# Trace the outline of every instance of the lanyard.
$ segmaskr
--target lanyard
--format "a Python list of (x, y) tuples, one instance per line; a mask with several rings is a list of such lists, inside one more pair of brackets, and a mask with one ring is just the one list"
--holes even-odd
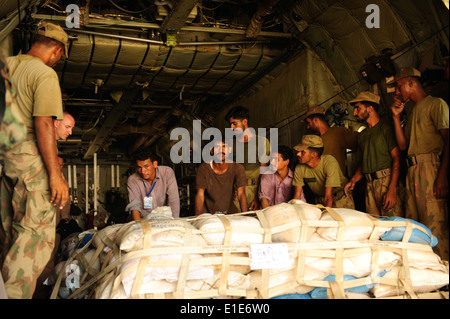
[[(156, 184), (157, 180), (155, 176), (155, 180), (148, 194), (147, 193), (147, 197), (149, 197)], [(144, 192), (146, 188), (145, 184), (145, 181), (144, 180), (142, 181), (144, 186)]]

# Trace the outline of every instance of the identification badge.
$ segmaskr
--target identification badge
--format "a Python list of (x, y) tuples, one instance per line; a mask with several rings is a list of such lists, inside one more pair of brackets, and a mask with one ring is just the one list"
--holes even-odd
[(144, 209), (152, 209), (152, 197), (144, 197)]

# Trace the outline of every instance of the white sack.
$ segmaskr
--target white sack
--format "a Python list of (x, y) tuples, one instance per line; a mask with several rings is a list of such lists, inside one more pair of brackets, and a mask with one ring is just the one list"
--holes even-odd
[[(153, 219), (142, 221), (150, 224), (152, 237), (151, 238), (151, 247), (180, 246), (184, 246), (185, 242), (185, 235), (186, 231), (196, 230), (196, 228), (186, 221), (181, 219)], [(123, 251), (128, 252), (143, 249), (144, 237), (144, 233), (141, 222), (132, 222), (124, 225), (117, 234), (116, 243)], [(206, 243), (200, 234), (193, 234), (192, 239), (191, 246), (204, 246)]]
[[(401, 259), (399, 255), (390, 251), (384, 250), (379, 251), (377, 260), (372, 260), (373, 254), (372, 250), (368, 247), (366, 248), (346, 249), (347, 253), (351, 254), (351, 257), (343, 258), (343, 274), (360, 278), (370, 275), (374, 271), (378, 273), (390, 267), (394, 261)], [(305, 263), (307, 266), (332, 275), (336, 274), (336, 258), (327, 258), (305, 257)]]
[[(272, 242), (297, 242), (300, 240), (301, 232), (301, 220), (297, 211), (296, 207), (302, 211), (306, 220), (319, 220), (322, 214), (321, 210), (313, 205), (304, 203), (302, 204), (297, 201), (297, 204), (281, 203), (267, 208), (263, 210), (264, 215), (272, 231)], [(314, 227), (308, 227), (308, 232), (306, 236), (306, 241), (308, 241), (317, 228)], [(288, 229), (279, 232), (275, 227), (277, 227), (289, 224), (294, 222), (293, 226)], [(294, 226), (297, 221), (298, 225)]]
[[(139, 294), (154, 293), (170, 293), (176, 291), (177, 283), (176, 281), (171, 282), (164, 280), (148, 280), (148, 278), (144, 278)], [(185, 284), (185, 292), (196, 291), (201, 291), (213, 289), (217, 289), (220, 282), (220, 273), (219, 273), (210, 278), (194, 280), (187, 280)], [(228, 275), (227, 289), (242, 289), (247, 290), (250, 286), (250, 280), (248, 276), (236, 272), (230, 271)], [(111, 298), (118, 299), (125, 299), (130, 297), (133, 282), (123, 282), (123, 281), (119, 288), (111, 294)]]
[[(281, 285), (292, 282), (296, 282), (296, 269), (295, 269), (276, 271), (278, 270), (269, 270), (270, 275), (269, 278), (269, 289), (274, 288)], [(262, 277), (262, 270), (254, 270), (247, 275), (250, 277), (250, 289), (256, 289), (261, 290), (263, 286)], [(321, 280), (327, 276), (328, 274), (316, 269), (309, 267), (305, 267), (304, 280)], [(313, 286), (303, 285), (298, 285), (293, 288), (287, 289), (283, 291), (276, 292), (281, 295), (284, 294), (304, 294), (309, 292), (315, 288)]]
[[(449, 275), (448, 271), (439, 271), (427, 269), (417, 269), (410, 267), (410, 273), (413, 291), (419, 293), (430, 292), (441, 288), (449, 284)], [(396, 286), (380, 284), (372, 289), (372, 292), (376, 298), (395, 296), (405, 294), (404, 289)], [(396, 266), (382, 278), (397, 279), (401, 270), (401, 266)]]
[[(374, 227), (371, 220), (366, 213), (360, 212), (355, 210), (344, 208), (332, 208), (336, 213), (341, 216), (345, 224), (345, 232), (342, 239), (348, 241), (357, 241), (369, 239), (370, 236)], [(317, 232), (323, 239), (337, 241), (338, 227), (318, 227)], [(391, 227), (379, 227), (374, 240), (379, 240), (380, 236), (391, 229)], [(334, 221), (334, 219), (329, 212), (325, 212), (320, 219), (322, 221)]]
[[(258, 219), (249, 216), (235, 215), (222, 215), (229, 221), (232, 229), (231, 241), (230, 244), (238, 245), (239, 244), (257, 244), (263, 242), (263, 229)], [(209, 245), (223, 245), (225, 236), (225, 227), (223, 223), (217, 215), (212, 215), (208, 213), (203, 213), (191, 223), (200, 230), (203, 237)]]

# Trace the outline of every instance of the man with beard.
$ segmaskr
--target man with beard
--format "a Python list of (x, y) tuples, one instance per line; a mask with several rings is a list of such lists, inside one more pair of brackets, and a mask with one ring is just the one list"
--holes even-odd
[(243, 165), (229, 160), (228, 158), (232, 151), (227, 142), (220, 140), (214, 141), (214, 146), (210, 153), (213, 157), (212, 161), (208, 163), (203, 163), (197, 168), (196, 175), (196, 181), (197, 193), (195, 199), (195, 215), (199, 215), (203, 213), (237, 213), (238, 209), (233, 202), (233, 197), (234, 189), (237, 188), (237, 196), (240, 206), (240, 210), (245, 213), (248, 209), (245, 193), (245, 187), (247, 184)]
[(347, 149), (355, 150), (357, 145), (357, 132), (342, 126), (338, 126), (330, 127), (325, 116), (325, 109), (320, 106), (316, 106), (309, 109), (306, 115), (305, 120), (307, 127), (307, 129), (319, 134), (322, 139), (324, 146), (323, 154), (326, 155), (328, 154), (333, 156), (338, 162), (343, 174), (347, 177), (350, 171), (346, 166), (346, 153)]
[(398, 183), (400, 171), (400, 151), (397, 145), (393, 128), (386, 120), (380, 118), (378, 113), (380, 97), (370, 92), (361, 92), (357, 97), (350, 102), (354, 107), (354, 115), (357, 120), (361, 122), (366, 122), (368, 127), (358, 135), (358, 146), (357, 157), (359, 164), (357, 170), (344, 189), (347, 195), (352, 191), (356, 183), (365, 176), (367, 182), (365, 199), (366, 201), (366, 212), (373, 215), (382, 216), (403, 216), (402, 201), (398, 194)]

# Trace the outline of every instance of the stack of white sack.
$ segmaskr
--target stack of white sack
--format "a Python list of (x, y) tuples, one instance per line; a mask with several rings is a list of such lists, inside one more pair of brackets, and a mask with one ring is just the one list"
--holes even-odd
[[(232, 297), (269, 298), (292, 294), (309, 298), (381, 298), (402, 295), (413, 296), (417, 293), (430, 292), (448, 285), (448, 262), (443, 261), (431, 250), (437, 240), (426, 227), (414, 221), (403, 219), (378, 218), (350, 209), (329, 208), (313, 205), (300, 201), (292, 201), (252, 212), (227, 215), (209, 214), (186, 218), (172, 218), (165, 214), (155, 214), (144, 220), (106, 227), (95, 234), (93, 242), (102, 268), (101, 274), (93, 285), (96, 298), (228, 298)], [(281, 245), (287, 249), (289, 262), (269, 268), (253, 262), (252, 248), (262, 245)]]
[[(207, 245), (201, 235), (194, 233), (196, 229), (188, 222), (182, 219), (164, 218), (158, 216), (157, 218), (145, 219), (138, 222), (131, 222), (122, 226), (117, 232), (114, 244), (121, 253), (115, 254), (109, 263), (113, 263), (120, 255), (120, 261), (115, 278), (106, 275), (102, 280), (100, 286), (103, 290), (96, 289), (96, 295), (105, 298), (128, 298), (153, 293), (160, 293), (173, 292), (180, 275), (182, 267), (184, 272), (185, 280), (205, 280), (214, 277), (214, 271), (212, 266), (204, 265), (194, 266), (183, 258), (196, 259), (202, 258), (202, 254), (183, 254), (179, 248), (191, 246), (200, 247)], [(105, 285), (106, 281), (110, 285)]]
[[(263, 242), (264, 230), (261, 226), (259, 220), (255, 217), (240, 215), (228, 215), (218, 214), (214, 215), (207, 213), (203, 213), (191, 222), (198, 229), (208, 245), (246, 245), (259, 244)], [(229, 270), (246, 275), (251, 271), (249, 261), (249, 256), (248, 252), (231, 252), (229, 256)], [(210, 257), (223, 257), (221, 252), (204, 255)], [(224, 264), (219, 264), (215, 264), (214, 268), (216, 272), (220, 272)]]
[[(291, 252), (291, 266), (286, 269), (271, 269), (268, 283), (261, 283), (261, 269), (250, 272), (252, 288), (258, 289), (267, 288), (265, 296), (270, 297), (293, 294), (304, 294), (311, 298), (330, 298), (340, 294), (327, 294), (335, 285), (329, 281), (339, 281), (345, 289), (341, 297), (351, 295), (354, 299), (361, 292), (361, 298), (395, 296), (407, 293), (410, 295), (416, 293), (430, 292), (448, 285), (448, 263), (442, 261), (438, 255), (433, 252), (430, 245), (416, 244), (424, 242), (424, 238), (436, 245), (436, 239), (425, 226), (417, 222), (400, 218), (390, 218), (378, 219), (365, 213), (354, 210), (341, 208), (328, 209), (308, 204), (301, 201), (291, 201), (290, 204), (282, 204), (270, 207), (263, 211), (272, 230), (277, 230), (276, 235), (272, 234), (273, 242), (284, 241), (298, 244), (293, 257)], [(413, 228), (409, 232), (410, 239), (401, 243), (381, 240), (392, 240), (399, 230), (403, 232), (399, 240), (401, 241), (406, 228)], [(283, 220), (292, 226), (298, 223), (304, 226), (291, 227), (283, 226)], [(317, 210), (321, 211), (318, 217), (313, 213)], [(280, 227), (286, 228), (278, 233)], [(405, 227), (393, 227), (401, 225)]]

